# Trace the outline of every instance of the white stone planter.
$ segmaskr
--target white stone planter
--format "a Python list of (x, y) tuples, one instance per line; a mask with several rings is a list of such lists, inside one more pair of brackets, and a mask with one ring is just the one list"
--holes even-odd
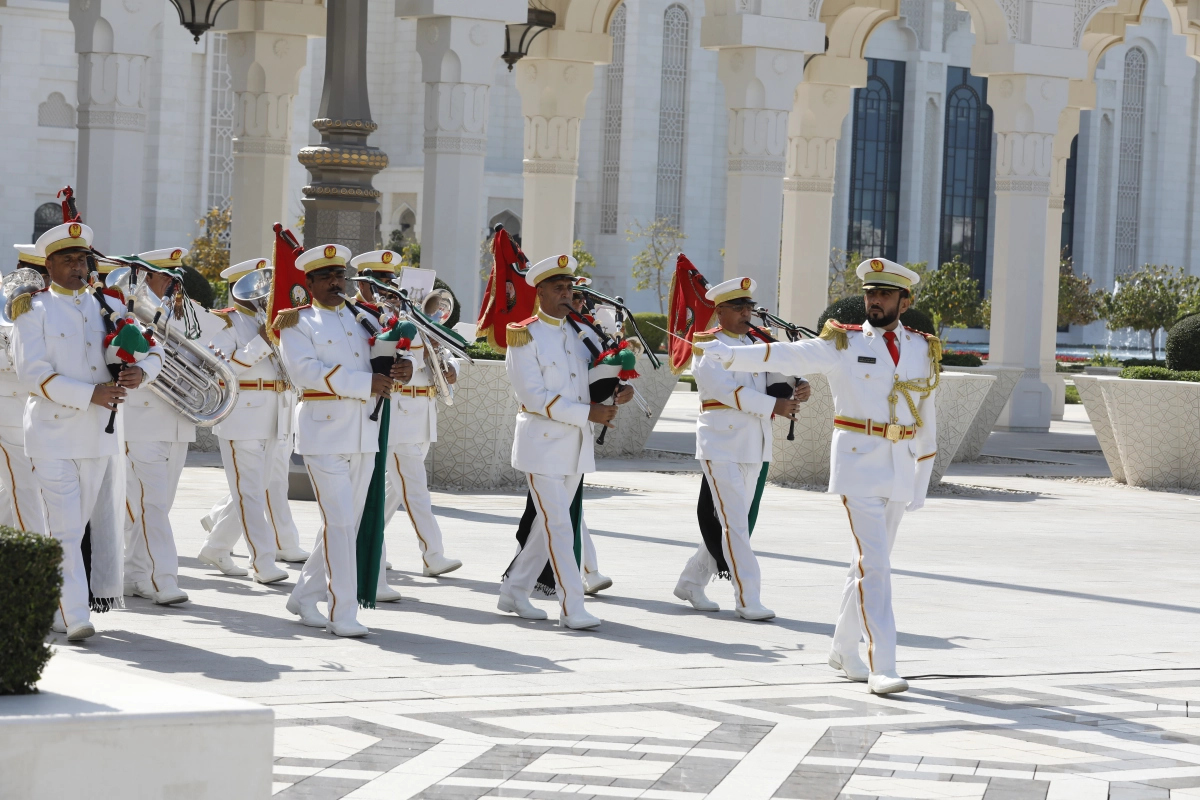
[(1015, 367), (1001, 367), (984, 366), (980, 367), (958, 367), (948, 368), (957, 373), (980, 375), (995, 375), (996, 379), (991, 385), (987, 396), (954, 457), (954, 462), (971, 461), (978, 459), (996, 422), (1010, 398), (1023, 370)]
[(1076, 385), (1115, 478), (1131, 485), (1152, 488), (1200, 489), (1200, 382), (1125, 380), (1120, 378), (1083, 376), (1076, 378)]
[[(489, 489), (521, 487), (526, 483), (523, 474), (511, 468), (510, 461), (518, 404), (505, 372), (503, 361), (479, 361), (464, 369), (459, 378), (453, 406), (439, 406), (438, 440), (431, 448), (426, 464), (432, 485), (441, 488), (468, 489)], [(652, 369), (648, 357), (641, 355), (637, 367), (641, 376), (635, 382), (654, 414), (649, 420), (632, 404), (623, 407), (618, 416), (616, 429), (610, 430), (604, 446), (595, 448), (597, 457), (631, 456), (641, 452), (677, 381), (666, 364), (658, 370)]]
[[(773, 426), (773, 459), (768, 474), (770, 480), (795, 484), (824, 485), (829, 481), (834, 412), (831, 389), (824, 375), (809, 376), (813, 389), (811, 399), (802, 405), (795, 428), (795, 441), (787, 441), (788, 422), (777, 418)], [(938, 453), (935, 461), (932, 484), (939, 483), (998, 378), (993, 374), (966, 374), (957, 372), (942, 373), (937, 406)]]
[(60, 652), (47, 665), (36, 694), (0, 697), (0, 797), (27, 800), (60, 800), (64, 798), (186, 798), (193, 800), (224, 800), (228, 798), (269, 799), (272, 786), (274, 715), (271, 709), (248, 702), (98, 666)]

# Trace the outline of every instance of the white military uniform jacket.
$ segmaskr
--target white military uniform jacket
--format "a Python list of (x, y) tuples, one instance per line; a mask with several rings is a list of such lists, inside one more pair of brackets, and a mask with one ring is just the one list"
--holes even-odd
[(587, 420), (591, 406), (588, 373), (590, 353), (565, 320), (557, 320), (539, 311), (532, 321), (510, 326), (507, 332), (506, 371), (520, 404), (511, 461), (512, 467), (523, 472), (547, 475), (571, 475), (596, 471), (591, 423)]
[(281, 351), (291, 378), (304, 393), (298, 405), (295, 418), (296, 452), (301, 455), (373, 453), (378, 451), (379, 424), (368, 419), (376, 404), (371, 394), (372, 378), (368, 337), (354, 315), (344, 304), (333, 310), (314, 305), (296, 309), (297, 320), (295, 324), (280, 331)]
[[(755, 365), (752, 369), (739, 371), (725, 370), (719, 362), (700, 355), (693, 367), (701, 408), (697, 421), (696, 459), (722, 462), (759, 463), (772, 460), (772, 440), (771, 421), (776, 399), (766, 393), (767, 384), (783, 379)], [(697, 335), (697, 341), (713, 338), (731, 347), (743, 347), (756, 343), (749, 335), (737, 337), (719, 328), (715, 334)]]
[[(258, 326), (252, 314), (239, 309), (224, 315), (230, 323), (211, 340), (210, 346), (219, 353), (237, 377), (241, 386), (233, 411), (212, 429), (216, 435), (226, 440), (289, 439), (292, 433), (296, 403), (296, 391), (284, 387), (282, 377), (268, 344), (258, 333)], [(251, 388), (250, 384), (266, 388)]]
[[(845, 325), (846, 349), (838, 349), (835, 341), (823, 339), (735, 348), (729, 368), (743, 371), (768, 365), (789, 374), (823, 373), (828, 376), (832, 390), (835, 416), (885, 425), (891, 420), (889, 397), (896, 381), (923, 381), (933, 375), (929, 344), (921, 333), (898, 326), (896, 330), (900, 359), (894, 366), (881, 330), (865, 322), (860, 328)], [(912, 510), (924, 504), (936, 452), (935, 391), (923, 400), (919, 392), (909, 391), (923, 422), (913, 438), (893, 442), (884, 437), (835, 428), (832, 441), (830, 493), (852, 496), (880, 497), (909, 503)], [(898, 424), (911, 427), (916, 423), (902, 393), (896, 392), (895, 417)]]
[[(125, 427), (126, 441), (137, 442), (195, 442), (195, 424), (177, 411), (149, 388), (146, 382), (140, 388), (130, 391), (125, 402)], [(168, 324), (173, 338), (183, 339), (185, 334), (184, 327), (179, 319), (173, 317)], [(153, 331), (156, 339), (164, 335), (159, 331)], [(207, 313), (203, 308), (197, 307), (198, 313)], [(203, 345), (203, 335), (199, 341)]]
[[(28, 388), (18, 380), (14, 364), (9, 358), (9, 348), (0, 348), (0, 425), (15, 427), (21, 427), (25, 403), (30, 393)], [(10, 335), (14, 332), (9, 330)]]
[[(400, 444), (423, 444), (437, 441), (437, 396), (428, 393), (433, 385), (433, 377), (425, 366), (424, 349), (428, 344), (422, 334), (418, 333), (418, 337), (411, 343), (409, 359), (413, 366), (412, 378), (407, 385), (396, 384), (393, 389), (388, 440), (389, 446)], [(458, 372), (460, 365), (458, 359), (450, 358), (444, 362)], [(410, 387), (406, 394), (403, 386)]]
[[(122, 441), (119, 431), (109, 434), (104, 432), (111, 410), (90, 403), (96, 385), (109, 383), (113, 380), (105, 361), (105, 326), (99, 303), (89, 289), (74, 293), (52, 284), (51, 289), (35, 293), (31, 299), (31, 309), (17, 317), (14, 338), (15, 364), (19, 380), (28, 387), (30, 394), (24, 408), (25, 450), (30, 458), (65, 459), (84, 459), (114, 456), (121, 453)], [(144, 385), (157, 377), (162, 367), (162, 350), (156, 344), (138, 365), (145, 373)], [(111, 310), (122, 310), (119, 302), (106, 297), (105, 302)], [(126, 403), (119, 406), (119, 418), (126, 413)]]

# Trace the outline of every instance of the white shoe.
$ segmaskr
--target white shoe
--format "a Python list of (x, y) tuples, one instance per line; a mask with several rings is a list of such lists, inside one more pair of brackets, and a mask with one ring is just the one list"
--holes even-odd
[(429, 577), (439, 576), (459, 569), (462, 565), (462, 561), (447, 558), (442, 554), (427, 555), (424, 558), (423, 575)]
[(598, 572), (591, 573), (584, 573), (583, 578), (584, 594), (595, 594), (605, 589), (610, 588), (613, 584), (612, 579)]
[(868, 680), (868, 689), (871, 693), (880, 695), (903, 692), (909, 689), (909, 683), (897, 674), (895, 670), (887, 672), (871, 673)]
[(743, 619), (758, 621), (769, 620), (775, 618), (775, 612), (759, 604), (752, 606), (742, 606), (736, 607), (736, 611)]
[(317, 608), (315, 604), (308, 606), (303, 606), (297, 601), (293, 597), (289, 597), (286, 606), (287, 611), (299, 617), (301, 623), (308, 627), (325, 628), (328, 624), (328, 620)]
[(81, 641), (95, 635), (96, 632), (94, 627), (90, 621), (84, 621), (68, 627), (66, 631), (68, 641)]
[(402, 594), (386, 583), (381, 583), (377, 585), (376, 596), (376, 602), (396, 602), (402, 600)]
[(341, 623), (330, 621), (326, 627), (326, 631), (338, 636), (354, 638), (366, 636), (369, 632), (368, 628), (355, 620)]
[(570, 629), (579, 630), (584, 630), (596, 628), (601, 624), (601, 620), (593, 615), (585, 611), (581, 611), (573, 615), (564, 614), (560, 616), (559, 625)]
[(159, 605), (171, 605), (185, 602), (189, 599), (187, 594), (176, 586), (158, 590), (154, 589), (153, 584), (149, 581), (136, 581), (133, 585), (133, 595), (148, 599)]
[(676, 587), (673, 592), (676, 597), (691, 604), (694, 609), (707, 612), (716, 612), (721, 610), (719, 604), (706, 596), (703, 588), (690, 586), (681, 582)]
[(284, 580), (290, 576), (287, 570), (270, 565), (266, 568), (261, 570), (256, 569), (252, 577), (255, 582), (262, 584), (272, 584)]
[(385, 561), (385, 570), (392, 570), (393, 568), (392, 563), (389, 561)]
[(520, 597), (514, 597), (501, 592), (497, 606), (499, 610), (509, 613), (515, 613), (522, 618), (534, 620), (545, 620), (548, 616), (546, 611), (533, 605), (528, 598)]
[(236, 564), (229, 552), (223, 553), (205, 546), (197, 557), (200, 562), (214, 567), (224, 575), (242, 577), (249, 574), (248, 570)]
[(276, 561), (282, 561), (292, 563), (301, 563), (306, 561), (311, 554), (299, 547), (287, 548), (277, 551), (276, 557)]
[(867, 682), (870, 675), (869, 668), (861, 659), (857, 652), (846, 654), (839, 653), (835, 650), (831, 650), (828, 661), (832, 668), (843, 671), (848, 679), (858, 682)]
[(123, 583), (123, 595), (127, 597), (138, 596), (138, 594), (136, 582), (127, 580)]

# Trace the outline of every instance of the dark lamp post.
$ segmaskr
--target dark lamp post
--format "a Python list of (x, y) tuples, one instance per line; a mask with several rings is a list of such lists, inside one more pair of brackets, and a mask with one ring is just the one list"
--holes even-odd
[(502, 57), (511, 73), (516, 62), (526, 56), (532, 43), (542, 32), (553, 28), (556, 23), (556, 15), (554, 11), (532, 8), (528, 8), (527, 24), (511, 24), (506, 27), (505, 43), (506, 47)]
[(197, 43), (201, 35), (213, 27), (217, 13), (231, 0), (169, 0), (179, 14), (180, 24), (193, 34), (194, 39)]

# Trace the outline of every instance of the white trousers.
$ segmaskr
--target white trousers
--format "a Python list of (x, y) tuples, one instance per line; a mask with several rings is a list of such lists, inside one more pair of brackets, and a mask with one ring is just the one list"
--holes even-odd
[(583, 573), (588, 574), (599, 573), (597, 553), (596, 549), (585, 520), (581, 514), (580, 527), (580, 531), (582, 547), (582, 567)]
[(31, 461), (25, 454), (23, 427), (2, 425), (0, 429), (0, 524), (31, 532), (40, 533), (44, 532), (44, 522), (41, 497)]
[(443, 554), (442, 531), (431, 509), (431, 500), (424, 460), (429, 448), (429, 443), (414, 444), (396, 444), (389, 448), (387, 459), (387, 488), (385, 500), (385, 525), (389, 525), (398, 509), (403, 505), (417, 538), (424, 566), (428, 566), (427, 556)]
[(149, 581), (155, 592), (178, 587), (178, 556), (169, 518), (186, 458), (188, 442), (127, 442), (126, 528), (125, 582)]
[(890, 574), (890, 555), (906, 504), (879, 497), (857, 497), (843, 496), (842, 501), (848, 514), (854, 547), (851, 564), (842, 595), (839, 615), (834, 635), (834, 649), (841, 653), (857, 652), (859, 642), (865, 637), (868, 644), (867, 664), (872, 672), (887, 672), (896, 669), (896, 629), (893, 611)]
[(210, 531), (205, 546), (225, 554), (230, 553), (240, 537), (245, 536), (250, 553), (252, 566), (256, 572), (272, 567), (278, 550), (299, 547), (299, 537), (287, 497), (291, 450), (289, 440), (268, 439), (260, 440), (228, 440), (221, 438), (219, 442), (226, 476), (231, 492), (215, 505), (208, 516)]
[(43, 512), (47, 525), (48, 533), (60, 542), (63, 548), (63, 582), (59, 610), (62, 622), (68, 627), (89, 620), (89, 590), (81, 550), (85, 526), (93, 514), (109, 457), (72, 460), (34, 458), (33, 464), (43, 503)]
[[(757, 559), (751, 547), (748, 517), (762, 467), (762, 462), (748, 463), (706, 461), (701, 462), (703, 472), (713, 495), (713, 503), (722, 528), (722, 551), (730, 572), (736, 607), (751, 607), (760, 605), (761, 573)], [(717, 563), (702, 541), (697, 550), (687, 563), (679, 581), (702, 589), (717, 573)]]
[(570, 517), (570, 506), (579, 487), (582, 475), (546, 475), (527, 473), (527, 480), (536, 508), (536, 516), (525, 544), (511, 565), (507, 576), (501, 584), (501, 592), (514, 597), (528, 597), (532, 593), (539, 575), (549, 559), (557, 585), (557, 597), (562, 615), (573, 615), (584, 611), (584, 597), (581, 573), (575, 562), (573, 528)]
[(328, 603), (328, 618), (339, 623), (355, 620), (358, 609), (356, 539), (374, 466), (375, 453), (355, 453), (343, 455), (305, 455), (304, 459), (321, 515), (322, 523), (312, 554), (304, 564), (292, 595), (301, 606), (312, 606), (324, 599)]

